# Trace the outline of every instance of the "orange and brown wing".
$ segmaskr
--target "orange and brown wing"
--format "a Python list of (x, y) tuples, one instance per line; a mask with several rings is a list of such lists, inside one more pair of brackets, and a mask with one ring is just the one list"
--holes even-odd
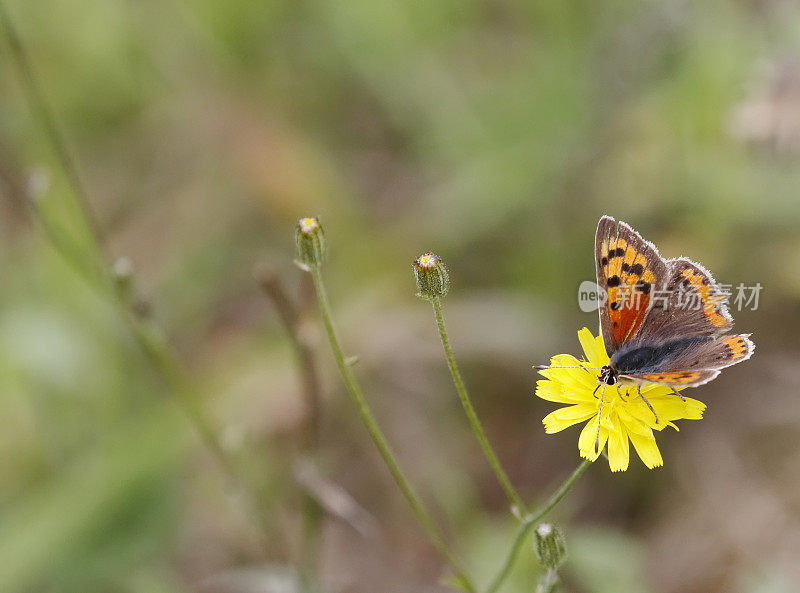
[(625, 377), (669, 385), (694, 387), (714, 379), (724, 368), (749, 359), (754, 352), (755, 346), (748, 334), (677, 340), (661, 345), (664, 354), (658, 357), (658, 363), (637, 373), (634, 368), (623, 374)]
[(598, 224), (595, 245), (597, 280), (599, 287), (607, 296), (604, 303), (601, 296), (600, 320), (606, 351), (610, 355), (637, 334), (651, 306), (652, 293), (664, 285), (667, 265), (653, 244), (645, 240), (625, 222), (617, 222), (611, 217), (603, 216)]
[(666, 261), (667, 271), (667, 280), (662, 291), (654, 298), (651, 309), (648, 313), (646, 323), (637, 339), (645, 341), (662, 341), (665, 337), (696, 336), (713, 336), (728, 332), (732, 327), (733, 321), (725, 303), (726, 295), (717, 285), (710, 273), (700, 265), (685, 258), (679, 258)]
[(755, 346), (750, 338), (750, 334), (744, 334), (740, 335), (726, 336), (718, 339), (719, 348), (719, 352), (716, 353), (715, 364), (722, 368), (741, 362), (750, 358), (755, 350)]
[(666, 385), (678, 387), (695, 387), (701, 385), (710, 381), (720, 374), (720, 370), (702, 370), (704, 371), (682, 372), (666, 372), (632, 376), (633, 378)]

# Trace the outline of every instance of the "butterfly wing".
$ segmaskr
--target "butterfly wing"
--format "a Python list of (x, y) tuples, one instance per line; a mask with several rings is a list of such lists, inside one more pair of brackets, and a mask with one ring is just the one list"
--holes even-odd
[(734, 325), (725, 303), (725, 295), (705, 268), (686, 258), (663, 260), (653, 244), (646, 241), (626, 223), (604, 216), (598, 226), (595, 245), (598, 285), (609, 297), (600, 310), (601, 328), (607, 352), (623, 377), (675, 386), (698, 386), (715, 378), (723, 368), (749, 359), (755, 347), (748, 335), (724, 336)]
[(702, 336), (673, 340), (657, 347), (652, 359), (658, 361), (649, 368), (632, 369), (622, 375), (629, 378), (674, 386), (696, 387), (713, 379), (725, 368), (748, 359), (752, 356), (756, 345), (749, 339), (749, 334), (716, 337)]
[(604, 304), (601, 299), (600, 324), (606, 350), (610, 357), (619, 347), (637, 335), (651, 306), (653, 291), (662, 289), (666, 280), (667, 264), (653, 244), (645, 240), (625, 222), (617, 222), (609, 216), (602, 216), (596, 230), (595, 255), (598, 287), (608, 296)]
[(643, 342), (662, 342), (666, 339), (687, 336), (712, 336), (728, 332), (732, 327), (733, 321), (725, 303), (725, 294), (719, 288), (710, 273), (699, 264), (685, 258), (678, 258), (666, 261), (667, 273), (667, 280), (662, 290), (653, 294), (652, 305), (635, 340)]

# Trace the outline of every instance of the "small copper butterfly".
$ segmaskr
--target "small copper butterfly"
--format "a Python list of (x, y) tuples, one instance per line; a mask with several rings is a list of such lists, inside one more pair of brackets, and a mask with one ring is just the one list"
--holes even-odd
[(755, 347), (748, 334), (724, 335), (732, 329), (733, 321), (725, 303), (725, 295), (717, 286), (711, 274), (701, 265), (683, 257), (665, 260), (653, 244), (645, 240), (628, 224), (603, 215), (598, 224), (595, 241), (595, 256), (598, 288), (606, 291), (607, 298), (600, 308), (600, 324), (604, 343), (611, 361), (601, 371), (598, 381), (611, 386), (621, 378), (677, 386), (696, 387), (717, 378), (722, 369), (750, 358)]

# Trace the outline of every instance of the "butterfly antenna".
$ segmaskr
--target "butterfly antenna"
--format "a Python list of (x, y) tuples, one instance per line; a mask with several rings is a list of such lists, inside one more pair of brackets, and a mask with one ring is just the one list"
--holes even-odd
[(596, 433), (595, 448), (595, 453), (599, 455), (600, 445), (599, 447), (600, 437), (600, 427), (601, 417), (603, 405), (604, 396), (606, 385), (604, 382), (601, 394), (599, 407), (598, 414), (598, 424)]
[(601, 370), (603, 367), (597, 367), (575, 366), (562, 366), (540, 365), (534, 365), (531, 367), (535, 370), (558, 369), (578, 369), (597, 370)]

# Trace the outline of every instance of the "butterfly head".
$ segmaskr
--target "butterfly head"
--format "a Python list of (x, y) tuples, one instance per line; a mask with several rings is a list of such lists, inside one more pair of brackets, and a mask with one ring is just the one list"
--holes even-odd
[(598, 383), (602, 384), (611, 385), (616, 384), (619, 380), (618, 375), (618, 371), (609, 365), (605, 365), (600, 369), (600, 373), (598, 377)]

